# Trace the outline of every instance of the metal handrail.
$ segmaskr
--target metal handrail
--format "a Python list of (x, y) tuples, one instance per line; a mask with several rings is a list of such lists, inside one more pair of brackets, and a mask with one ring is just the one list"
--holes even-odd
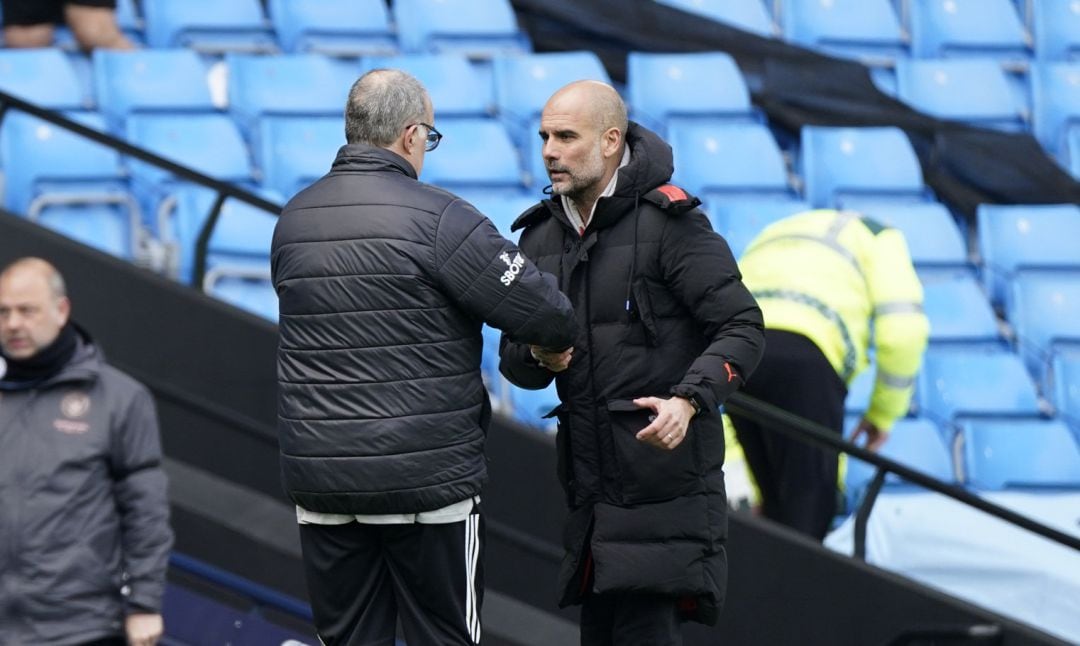
[(280, 213), (282, 205), (269, 201), (250, 191), (230, 183), (219, 180), (155, 154), (116, 137), (93, 129), (66, 117), (58, 111), (43, 108), (0, 90), (0, 124), (10, 108), (29, 114), (129, 156), (167, 171), (181, 178), (213, 190), (217, 195), (207, 219), (199, 233), (196, 244), (194, 274), (190, 285), (198, 287), (202, 285), (206, 266), (207, 247), (220, 215), (222, 204), (226, 198), (233, 198), (276, 215)]
[[(905, 465), (856, 445), (843, 439), (826, 427), (788, 412), (738, 391), (731, 395), (725, 403), (725, 409), (761, 422), (771, 423), (769, 427), (791, 437), (843, 452), (878, 467), (875, 477), (876, 487), (863, 501), (863, 507), (858, 512), (862, 519), (861, 538), (858, 523), (856, 529), (856, 556), (865, 557), (865, 523), (870, 513), (870, 509), (883, 482), (885, 473), (894, 473), (904, 479), (968, 505), (1074, 550), (1080, 551), (1080, 539), (984, 499), (959, 486), (948, 484)], [(857, 545), (860, 539), (864, 545)]]
[(313, 615), (309, 605), (293, 597), (276, 591), (181, 553), (173, 552), (169, 557), (170, 566), (238, 593), (256, 602), (260, 606), (269, 607), (307, 621), (312, 621)]

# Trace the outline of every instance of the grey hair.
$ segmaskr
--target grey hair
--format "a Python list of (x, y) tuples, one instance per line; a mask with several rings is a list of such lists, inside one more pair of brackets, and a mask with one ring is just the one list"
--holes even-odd
[(362, 143), (380, 147), (390, 146), (397, 138), (403, 129), (426, 118), (429, 104), (428, 94), (424, 87), (416, 78), (400, 69), (379, 69), (368, 71), (356, 81), (350, 90), (345, 110), (345, 128), (346, 140), (349, 144)]

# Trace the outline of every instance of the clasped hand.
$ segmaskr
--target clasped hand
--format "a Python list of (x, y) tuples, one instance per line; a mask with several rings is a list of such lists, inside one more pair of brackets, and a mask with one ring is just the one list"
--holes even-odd
[(561, 352), (550, 351), (535, 345), (530, 345), (530, 351), (534, 359), (538, 361), (540, 365), (546, 369), (557, 373), (566, 370), (569, 366), (574, 348), (571, 347)]

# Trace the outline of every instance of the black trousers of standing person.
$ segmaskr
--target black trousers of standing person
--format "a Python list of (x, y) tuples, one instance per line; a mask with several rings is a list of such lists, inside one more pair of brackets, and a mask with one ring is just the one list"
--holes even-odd
[[(738, 439), (761, 493), (763, 514), (769, 518), (820, 540), (824, 538), (836, 513), (838, 462), (836, 451), (822, 449), (779, 432), (770, 430), (747, 418), (731, 415)], [(819, 348), (807, 337), (786, 331), (766, 330), (764, 357), (743, 388), (746, 394), (822, 425), (841, 435), (843, 431), (846, 386)]]
[(592, 594), (583, 597), (580, 623), (581, 635), (580, 646), (679, 646), (683, 644), (680, 614), (675, 597), (660, 595), (626, 593)]
[(464, 521), (442, 524), (403, 524), (385, 525), (350, 523), (343, 525), (300, 525), (300, 534), (308, 586), (317, 632), (325, 646), (394, 646), (397, 620), (400, 616), (406, 642), (412, 645), (476, 646), (481, 638), (480, 614), (483, 591), (482, 561), (484, 525), (478, 508)]

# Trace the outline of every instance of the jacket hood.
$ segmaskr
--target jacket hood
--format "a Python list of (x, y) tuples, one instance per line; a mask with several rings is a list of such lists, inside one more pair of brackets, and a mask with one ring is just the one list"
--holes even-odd
[(613, 197), (632, 197), (644, 194), (664, 184), (669, 182), (674, 170), (672, 148), (652, 131), (634, 122), (629, 122), (626, 140), (631, 152), (631, 158), (629, 164), (618, 171), (618, 179)]
[(340, 148), (332, 165), (332, 171), (377, 171), (382, 170), (400, 172), (414, 179), (419, 179), (415, 169), (407, 160), (391, 150), (365, 144), (348, 144)]

